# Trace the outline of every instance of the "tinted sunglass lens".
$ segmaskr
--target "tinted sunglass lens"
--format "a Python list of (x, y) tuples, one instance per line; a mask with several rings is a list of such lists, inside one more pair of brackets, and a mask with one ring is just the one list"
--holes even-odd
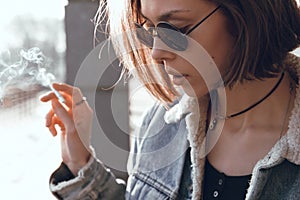
[(188, 41), (185, 35), (182, 33), (175, 27), (170, 24), (166, 23), (159, 23), (157, 27), (157, 32), (159, 36), (160, 39), (169, 47), (173, 49), (178, 51), (182, 51), (186, 50), (188, 45)]
[(136, 23), (135, 22), (136, 29), (136, 33), (137, 37), (140, 41), (141, 42), (148, 47), (152, 48), (153, 46), (153, 38), (151, 34), (144, 28), (138, 24)]

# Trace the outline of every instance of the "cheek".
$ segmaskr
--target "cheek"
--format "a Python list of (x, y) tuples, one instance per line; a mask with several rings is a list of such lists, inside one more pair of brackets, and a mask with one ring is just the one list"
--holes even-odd
[(222, 56), (225, 54), (216, 54), (216, 57), (215, 55), (214, 60), (219, 71), (219, 72), (223, 78), (224, 73), (226, 73), (226, 72), (229, 67), (229, 59), (227, 58), (230, 58), (226, 56)]
[[(220, 81), (220, 78), (224, 77), (224, 74), (230, 69), (231, 57), (231, 52), (232, 48), (231, 43), (228, 42), (228, 40), (219, 40), (219, 42), (217, 42), (211, 43), (210, 47), (208, 47), (209, 49), (207, 50), (208, 52), (211, 56), (217, 68), (219, 76), (213, 76), (212, 74), (211, 79), (213, 84)], [(218, 77), (220, 77), (216, 80), (214, 79)]]
[(216, 64), (221, 72), (224, 72), (228, 66), (231, 61), (231, 57), (233, 46), (233, 38), (229, 37), (222, 37), (217, 43), (213, 45), (212, 53), (211, 53), (214, 58), (214, 60)]
[(231, 56), (235, 41), (235, 38), (229, 33), (227, 29), (223, 24), (223, 23), (227, 24), (226, 23), (221, 21), (218, 27), (218, 24), (216, 24), (212, 27), (206, 29), (201, 38), (199, 38), (200, 42), (201, 45), (205, 48), (208, 53), (213, 59), (218, 68), (222, 75), (223, 74), (229, 66), (231, 62)]

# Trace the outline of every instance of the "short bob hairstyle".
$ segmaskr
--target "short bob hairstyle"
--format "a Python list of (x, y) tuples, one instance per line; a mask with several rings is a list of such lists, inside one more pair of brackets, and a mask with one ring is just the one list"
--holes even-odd
[[(282, 62), (289, 52), (300, 46), (300, 13), (296, 0), (207, 0), (221, 6), (221, 11), (228, 19), (228, 30), (234, 37), (236, 41), (231, 58), (231, 67), (223, 77), (224, 83), (231, 87), (236, 83), (245, 80), (261, 79), (276, 76), (282, 69)], [(173, 101), (177, 94), (172, 85), (168, 76), (161, 65), (155, 62), (151, 57), (149, 49), (141, 48), (134, 33), (134, 22), (142, 22), (141, 7), (140, 0), (124, 0), (117, 4), (112, 0), (107, 0), (107, 2), (101, 2), (97, 18), (98, 24), (103, 18), (103, 7), (105, 7), (108, 19), (108, 26), (110, 35), (116, 51), (121, 61), (127, 70), (134, 70), (150, 92), (158, 99), (164, 102), (169, 102)]]

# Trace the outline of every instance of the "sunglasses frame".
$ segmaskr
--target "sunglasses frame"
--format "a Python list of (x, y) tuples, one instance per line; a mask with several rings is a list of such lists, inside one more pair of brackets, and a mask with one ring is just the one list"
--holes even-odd
[[(182, 32), (179, 28), (169, 22), (161, 21), (154, 27), (152, 27), (148, 30), (143, 27), (143, 26), (145, 22), (141, 24), (135, 22), (136, 32), (137, 37), (141, 43), (142, 43), (151, 49), (153, 48), (154, 38), (154, 37), (158, 37), (162, 41), (169, 47), (175, 50), (180, 51), (184, 51), (187, 49), (188, 43), (187, 35), (188, 35), (193, 31), (200, 25), (205, 21), (218, 10), (221, 6), (219, 5), (211, 12), (205, 17), (186, 32)], [(162, 35), (168, 35), (164, 37)], [(179, 41), (182, 44), (178, 44)], [(149, 38), (144, 38), (147, 37)], [(170, 38), (172, 39), (167, 39)]]

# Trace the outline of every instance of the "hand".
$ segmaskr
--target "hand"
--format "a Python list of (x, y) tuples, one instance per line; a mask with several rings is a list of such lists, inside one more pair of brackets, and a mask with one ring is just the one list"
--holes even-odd
[(59, 102), (55, 94), (51, 92), (41, 97), (41, 102), (46, 102), (51, 101), (52, 107), (46, 116), (46, 126), (54, 137), (58, 134), (58, 129), (60, 129), (61, 135), (61, 151), (63, 162), (67, 165), (74, 175), (77, 175), (79, 169), (83, 167), (88, 161), (91, 155), (90, 150), (90, 142), (92, 122), (93, 112), (87, 102), (83, 100), (83, 96), (79, 88), (74, 87), (67, 84), (60, 84), (54, 83), (53, 88), (57, 90), (65, 99), (64, 105), (60, 102)]

